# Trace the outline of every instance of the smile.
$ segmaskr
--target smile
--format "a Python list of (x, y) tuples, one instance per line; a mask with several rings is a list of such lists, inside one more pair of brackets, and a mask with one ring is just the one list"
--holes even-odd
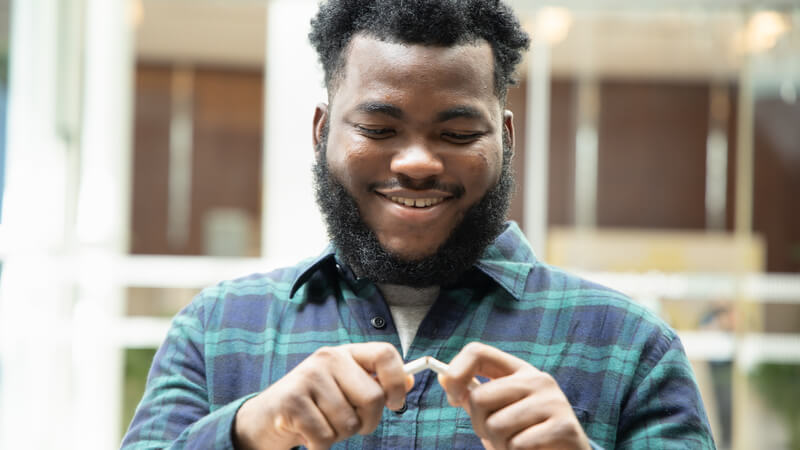
[(392, 202), (409, 207), (413, 207), (420, 208), (428, 207), (436, 205), (444, 201), (446, 199), (443, 197), (425, 198), (410, 198), (404, 197), (390, 196), (389, 198)]

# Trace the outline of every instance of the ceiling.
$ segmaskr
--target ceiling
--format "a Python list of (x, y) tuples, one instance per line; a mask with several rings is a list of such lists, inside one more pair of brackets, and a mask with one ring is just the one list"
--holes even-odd
[[(569, 27), (566, 36), (552, 47), (551, 57), (552, 71), (558, 75), (622, 78), (639, 78), (716, 79), (737, 77), (746, 55), (737, 40), (747, 23), (753, 1), (725, 0), (646, 2), (627, 0), (586, 1), (570, 0), (558, 4), (568, 6)], [(140, 60), (258, 67), (264, 64), (267, 6), (266, 0), (140, 0), (142, 13), (136, 36), (137, 56)], [(789, 28), (777, 41), (774, 47), (757, 56), (767, 73), (790, 71), (800, 78), (800, 62), (794, 64), (800, 54), (800, 8), (795, 1), (764, 0), (757, 4), (770, 5), (782, 13)], [(510, 3), (516, 8), (525, 26), (533, 35), (536, 29), (536, 14), (543, 2), (515, 0)]]
[(139, 21), (136, 31), (136, 53), (139, 60), (176, 63), (188, 63), (212, 65), (263, 67), (265, 56), (266, 16), (266, 1), (259, 0), (141, 0), (140, 5)]

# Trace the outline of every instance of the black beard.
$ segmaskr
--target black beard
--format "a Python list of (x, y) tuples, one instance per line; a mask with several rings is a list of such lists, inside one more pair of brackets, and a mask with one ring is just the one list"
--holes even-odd
[(478, 260), (486, 248), (503, 230), (514, 184), (511, 163), (512, 150), (505, 135), (503, 141), (503, 163), (499, 180), (478, 202), (470, 207), (445, 241), (433, 254), (419, 259), (409, 260), (386, 250), (373, 232), (362, 219), (355, 200), (341, 183), (330, 173), (326, 158), (327, 142), (327, 132), (324, 132), (317, 150), (317, 157), (313, 169), (316, 199), (325, 220), (329, 236), (340, 255), (358, 277), (368, 279), (375, 283), (399, 284), (419, 288), (438, 285), (451, 285)]

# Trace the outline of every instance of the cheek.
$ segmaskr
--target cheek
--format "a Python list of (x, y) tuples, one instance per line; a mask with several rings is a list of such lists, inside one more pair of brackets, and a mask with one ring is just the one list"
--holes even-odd
[(502, 162), (499, 153), (495, 152), (475, 152), (467, 155), (463, 155), (463, 159), (460, 163), (462, 170), (463, 176), (468, 179), (468, 182), (478, 189), (481, 193), (498, 181)]
[(379, 162), (374, 151), (370, 151), (368, 144), (358, 139), (343, 140), (339, 139), (335, 140), (329, 140), (327, 155), (327, 160), (332, 173), (345, 185), (352, 185), (372, 178), (378, 170)]

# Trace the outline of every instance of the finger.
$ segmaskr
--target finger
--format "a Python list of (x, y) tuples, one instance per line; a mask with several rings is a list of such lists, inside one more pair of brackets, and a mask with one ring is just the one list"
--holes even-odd
[(358, 414), (334, 379), (326, 377), (325, 382), (321, 382), (315, 386), (312, 392), (312, 398), (336, 434), (335, 438), (336, 442), (345, 439), (355, 434), (360, 430), (362, 425), (361, 420)]
[(384, 343), (369, 343), (344, 346), (344, 350), (349, 354), (351, 358), (343, 358), (341, 362), (342, 367), (334, 372), (336, 380), (341, 390), (354, 407), (361, 421), (361, 428), (358, 433), (365, 434), (371, 433), (378, 426), (384, 405), (394, 409), (400, 409), (405, 401), (405, 394), (410, 381), (403, 370), (402, 360), (398, 352), (392, 345)]
[(481, 421), (477, 416), (472, 416), (473, 422), (473, 428), (481, 428), (487, 438), (493, 442), (506, 446), (513, 436), (525, 429), (543, 423), (556, 413), (548, 408), (549, 399), (543, 399), (537, 396), (530, 396), (508, 405), (492, 413)]
[(449, 371), (448, 376), (456, 378), (470, 378), (476, 375), (484, 376), (488, 378), (497, 378), (511, 374), (523, 367), (529, 366), (529, 364), (523, 360), (491, 346), (477, 342), (471, 342), (462, 349), (453, 359), (449, 364)]
[[(561, 428), (555, 420), (549, 420), (522, 430), (511, 437), (508, 441), (508, 448), (547, 448), (556, 446), (552, 444), (561, 444), (565, 436), (561, 433)], [(570, 439), (563, 444), (573, 443), (572, 447), (577, 448), (578, 439)]]
[(335, 432), (315, 403), (309, 397), (305, 397), (290, 406), (291, 410), (290, 419), (282, 415), (277, 417), (273, 425), (278, 430), (288, 432), (299, 435), (304, 444), (310, 448), (326, 448), (331, 446), (335, 441), (336, 436)]
[(413, 387), (415, 383), (415, 379), (413, 375), (406, 375), (405, 384), (405, 392), (406, 396), (407, 394)]
[(491, 435), (486, 428), (487, 418), (498, 411), (523, 399), (531, 394), (530, 377), (511, 376), (495, 379), (472, 390), (467, 397), (468, 412), (472, 421), (475, 432), (480, 436), (486, 436)]
[(509, 375), (522, 368), (528, 367), (533, 368), (528, 363), (514, 356), (487, 345), (475, 342), (466, 345), (453, 359), (449, 364), (448, 374), (440, 380), (452, 404), (459, 407), (465, 402), (470, 382), (474, 376), (479, 375), (493, 379)]
[(370, 434), (378, 425), (386, 399), (384, 390), (377, 380), (352, 358), (346, 358), (342, 363), (342, 368), (333, 373), (338, 387), (357, 414), (361, 423), (358, 433), (363, 434)]
[(495, 379), (481, 385), (471, 390), (467, 399), (472, 411), (471, 416), (482, 418), (525, 397), (534, 396), (540, 399), (548, 399), (553, 402), (552, 405), (563, 405), (568, 403), (556, 381), (549, 374), (529, 366), (519, 370), (511, 375)]
[[(356, 362), (364, 368), (367, 372), (376, 374), (377, 379), (385, 393), (385, 403), (388, 408), (395, 410), (401, 408), (405, 402), (406, 393), (410, 390), (408, 377), (403, 370), (403, 359), (393, 345), (385, 343), (370, 343), (368, 344), (354, 344), (347, 347)], [(410, 384), (413, 388), (413, 376)]]

